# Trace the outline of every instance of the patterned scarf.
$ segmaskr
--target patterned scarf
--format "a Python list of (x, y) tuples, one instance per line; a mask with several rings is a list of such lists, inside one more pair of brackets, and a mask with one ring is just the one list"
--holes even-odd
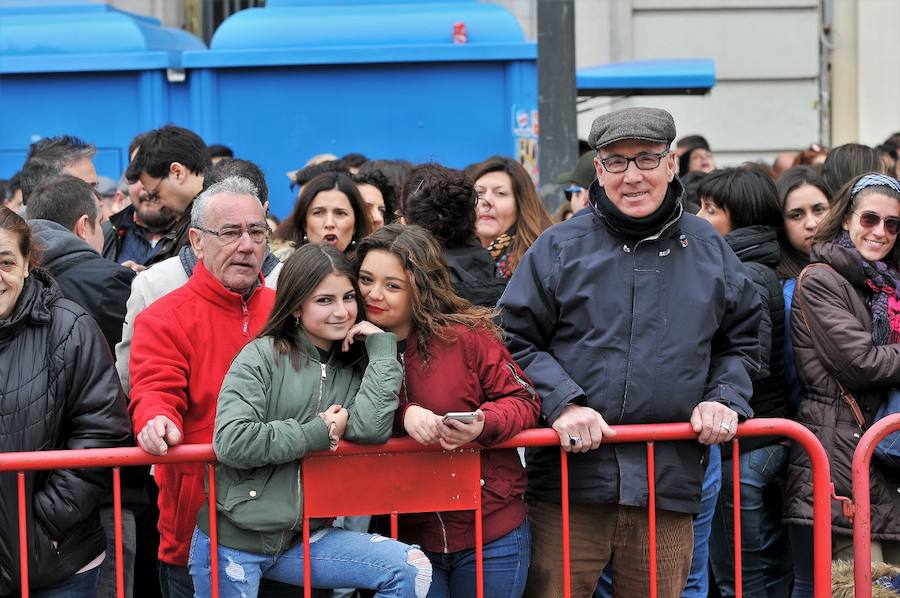
[(509, 279), (512, 274), (512, 266), (510, 258), (507, 252), (509, 248), (515, 239), (515, 228), (513, 228), (493, 240), (487, 248), (495, 262), (500, 277), (504, 279)]
[[(889, 344), (900, 343), (900, 299), (898, 295), (900, 275), (895, 269), (882, 261), (872, 263), (863, 259), (861, 263), (866, 280), (866, 284), (873, 294), (871, 305), (872, 321), (872, 337), (875, 346)], [(839, 246), (851, 249), (856, 249), (847, 231), (843, 231), (835, 241)]]

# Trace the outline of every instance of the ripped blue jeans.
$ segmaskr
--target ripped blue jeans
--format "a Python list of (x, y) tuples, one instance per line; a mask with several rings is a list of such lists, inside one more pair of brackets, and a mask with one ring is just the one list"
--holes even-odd
[[(311, 532), (310, 541), (311, 576), (314, 588), (329, 588), (350, 587), (376, 590), (376, 597), (424, 598), (431, 583), (431, 566), (425, 554), (416, 547), (382, 536), (328, 527)], [(219, 546), (219, 596), (223, 598), (255, 598), (262, 577), (297, 586), (303, 586), (303, 542), (298, 543), (279, 555), (257, 554)], [(194, 582), (195, 598), (206, 598), (211, 596), (210, 540), (205, 533), (196, 527), (191, 544), (189, 562), (189, 570)]]

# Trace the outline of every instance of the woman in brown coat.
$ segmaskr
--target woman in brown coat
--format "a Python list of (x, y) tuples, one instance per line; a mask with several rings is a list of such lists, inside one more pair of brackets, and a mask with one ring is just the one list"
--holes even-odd
[[(811, 264), (799, 278), (792, 308), (791, 324), (798, 374), (806, 390), (796, 418), (816, 435), (828, 453), (833, 483), (838, 495), (851, 496), (851, 459), (864, 429), (870, 425), (889, 388), (900, 387), (900, 250), (896, 243), (900, 220), (900, 182), (886, 175), (870, 174), (855, 178), (843, 189), (814, 237)], [(793, 446), (788, 467), (786, 520), (790, 525), (796, 572), (794, 598), (812, 595), (812, 478), (809, 460), (802, 448)], [(871, 469), (873, 560), (900, 561), (900, 476), (873, 462)], [(833, 557), (852, 558), (852, 523), (842, 515), (840, 503), (832, 502)], [(841, 398), (841, 384), (854, 398), (857, 409)]]

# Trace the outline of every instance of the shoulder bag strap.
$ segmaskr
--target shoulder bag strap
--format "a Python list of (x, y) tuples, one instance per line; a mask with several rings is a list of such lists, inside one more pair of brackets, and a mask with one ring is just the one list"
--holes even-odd
[[(853, 396), (849, 391), (837, 377), (831, 374), (838, 386), (841, 398), (850, 410), (855, 421), (861, 430), (865, 428), (865, 419), (857, 402)], [(809, 330), (809, 321), (807, 307), (802, 295), (796, 292), (800, 289), (803, 277), (808, 271), (814, 268), (821, 267), (833, 269), (830, 265), (822, 263), (813, 263), (805, 267), (798, 277), (794, 297), (795, 302), (799, 305), (803, 320)]]

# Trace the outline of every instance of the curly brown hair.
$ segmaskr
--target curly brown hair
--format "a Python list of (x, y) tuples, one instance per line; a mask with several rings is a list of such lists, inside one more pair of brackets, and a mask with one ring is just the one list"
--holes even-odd
[(403, 265), (411, 291), (412, 319), (418, 334), (417, 348), (426, 364), (429, 358), (428, 341), (435, 336), (445, 342), (454, 342), (455, 338), (450, 328), (456, 324), (471, 329), (481, 329), (492, 333), (498, 340), (502, 340), (502, 334), (498, 326), (494, 323), (492, 310), (476, 306), (456, 294), (451, 283), (448, 267), (443, 257), (442, 248), (430, 233), (420, 226), (395, 223), (386, 226), (365, 238), (359, 244), (355, 253), (357, 275), (366, 255), (371, 251), (380, 250), (395, 255)]

